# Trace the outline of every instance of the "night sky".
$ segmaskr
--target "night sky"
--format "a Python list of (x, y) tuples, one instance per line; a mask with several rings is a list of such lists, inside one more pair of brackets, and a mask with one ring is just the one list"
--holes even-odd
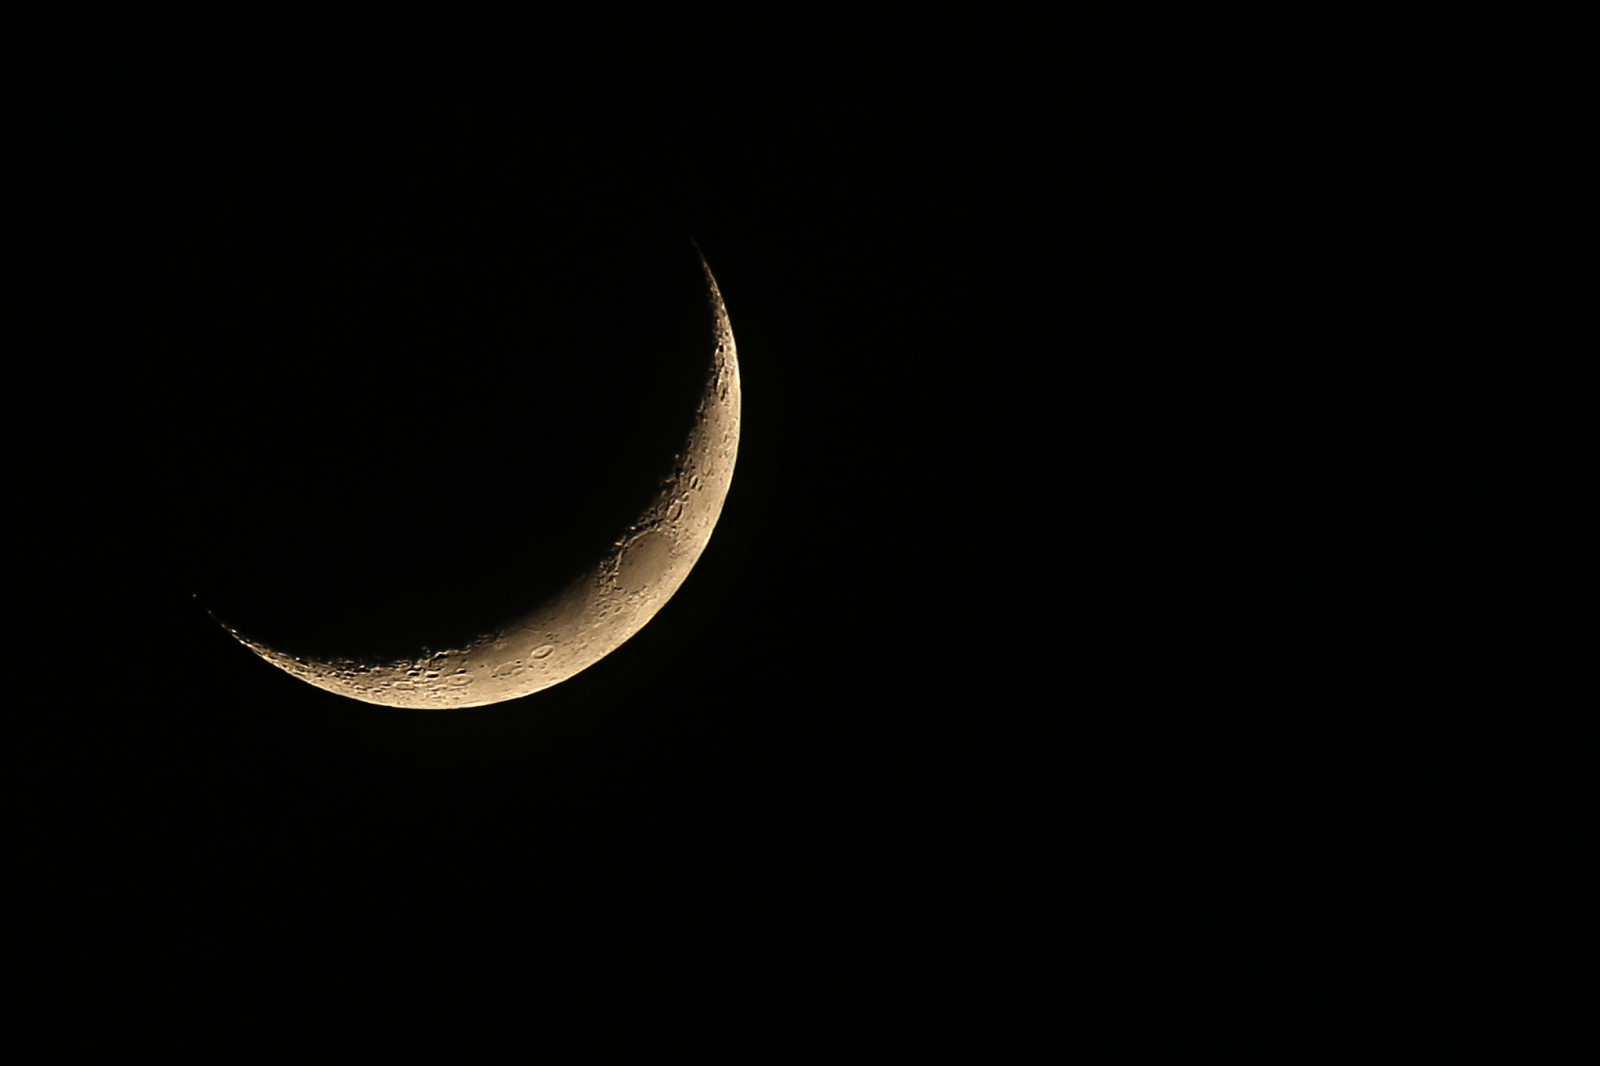
[[(988, 740), (956, 742), (980, 707), (947, 697), (1004, 664), (1003, 641), (971, 590), (994, 577), (991, 558), (961, 559), (961, 533), (988, 505), (969, 434), (945, 419), (953, 390), (995, 403), (996, 379), (958, 356), (974, 322), (965, 287), (991, 234), (961, 190), (984, 140), (968, 100), (911, 107), (910, 87), (774, 91), (757, 107), (711, 71), (672, 91), (594, 95), (569, 71), (466, 78), (441, 91), (406, 59), (359, 64), (344, 78), (304, 80), (271, 64), (235, 70), (222, 55), (148, 72), (113, 39), (82, 60), (101, 77), (60, 78), (51, 134), (66, 137), (51, 203), (50, 282), (98, 296), (93, 321), (74, 316), (57, 359), (103, 353), (77, 371), (97, 413), (91, 435), (112, 488), (77, 528), (72, 549), (95, 558), (94, 611), (116, 618), (64, 721), (46, 725), (47, 769), (31, 790), (39, 839), (91, 911), (107, 883), (125, 884), (132, 910), (187, 929), (251, 906), (316, 922), (480, 899), (526, 907), (548, 895), (581, 925), (584, 907), (780, 909), (839, 895), (873, 909), (948, 862), (946, 834), (970, 832)], [(277, 622), (314, 609), (318, 639), (343, 639), (328, 586), (351, 579), (453, 610), (452, 588), (493, 601), (497, 558), (536, 552), (559, 581), (660, 473), (687, 424), (708, 352), (696, 245), (718, 277), (739, 346), (744, 425), (734, 483), (710, 546), (674, 600), (620, 650), (569, 682), (514, 704), (433, 714), (366, 706), (306, 686), (257, 659), (210, 620), (205, 602), (260, 607)]]
[[(1593, 506), (1592, 415), (1570, 371), (1593, 353), (1594, 107), (1553, 49), (1490, 32), (1368, 50), (1318, 76), (1293, 47), (1258, 68), (1123, 34), (1060, 88), (1050, 62), (899, 44), (893, 63), (834, 38), (805, 71), (766, 70), (761, 48), (726, 66), (643, 45), (643, 59), (538, 34), (525, 62), (472, 64), (474, 34), (376, 36), (358, 53), (233, 55), (198, 24), (170, 35), (91, 32), (46, 64), (25, 117), (31, 303), (46, 325), (27, 360), (53, 387), (11, 394), (22, 416), (50, 419), (49, 462), (18, 462), (22, 488), (70, 519), (45, 532), (59, 583), (39, 631), (70, 636), (69, 688), (26, 717), (26, 835), (55, 905), (98, 934), (194, 940), (200, 930), (442, 929), (472, 913), (513, 939), (605, 925), (704, 930), (707, 943), (826, 943), (850, 954), (891, 935), (900, 965), (999, 951), (1007, 914), (1057, 909), (1043, 870), (1070, 867), (1079, 929), (1156, 940), (1190, 911), (1205, 928), (1244, 928), (1266, 913), (1327, 924), (1352, 907), (1398, 915), (1385, 870), (1413, 869), (1412, 885), (1488, 877), (1493, 853), (1548, 869), (1516, 810), (1572, 810), (1591, 799), (1568, 771), (1585, 602), (1565, 579)], [(365, 706), (310, 687), (258, 660), (207, 617), (201, 596), (288, 619), (315, 602), (321, 641), (412, 638), (405, 618), (341, 614), (325, 576), (452, 612), (457, 589), (488, 613), (510, 610), (495, 560), (530, 552), (557, 582), (656, 479), (695, 392), (703, 314), (695, 247), (717, 275), (737, 340), (745, 408), (735, 480), (709, 547), (675, 598), (624, 647), (568, 682), (511, 704), (434, 713)], [(1470, 916), (1415, 889), (1408, 913), (1445, 936)]]

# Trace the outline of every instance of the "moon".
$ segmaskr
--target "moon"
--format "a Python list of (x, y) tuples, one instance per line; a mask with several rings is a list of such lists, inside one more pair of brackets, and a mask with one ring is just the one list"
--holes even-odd
[(221, 626), (263, 660), (313, 686), (366, 703), (399, 708), (467, 708), (522, 698), (561, 683), (602, 660), (646, 625), (681, 586), (707, 546), (722, 510), (732, 479), (740, 436), (741, 390), (735, 342), (724, 301), (711, 270), (701, 257), (713, 321), (711, 357), (692, 425), (659, 488), (637, 519), (620, 532), (601, 558), (562, 589), (516, 620), (446, 649), (420, 648), (413, 655), (395, 658), (297, 654), (274, 647), (211, 613)]

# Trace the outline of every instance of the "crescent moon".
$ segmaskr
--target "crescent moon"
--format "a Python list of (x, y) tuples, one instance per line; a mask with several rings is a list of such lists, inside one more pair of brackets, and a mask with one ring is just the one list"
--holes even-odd
[(230, 634), (265, 661), (316, 687), (366, 703), (403, 708), (476, 707), (524, 697), (565, 681), (604, 658), (640, 630), (676, 592), (702, 554), (719, 519), (732, 478), (740, 436), (741, 390), (734, 338), (720, 290), (702, 256), (713, 317), (714, 343), (708, 374), (689, 435), (673, 460), (671, 471), (644, 510), (593, 567), (517, 621), (448, 650), (423, 649), (409, 658), (382, 660), (301, 656), (284, 653), (217, 619)]

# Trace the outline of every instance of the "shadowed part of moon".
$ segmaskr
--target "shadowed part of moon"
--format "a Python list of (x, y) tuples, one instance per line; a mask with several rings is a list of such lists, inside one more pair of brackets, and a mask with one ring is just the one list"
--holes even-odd
[[(471, 413), (453, 419), (443, 434), (433, 410), (459, 394), (430, 388), (451, 380), (419, 381), (404, 427), (416, 450), (366, 453), (361, 440), (333, 440), (342, 475), (333, 476), (277, 455), (259, 469), (292, 494), (251, 497), (294, 504), (313, 492), (313, 506), (243, 512), (272, 534), (252, 533), (251, 522), (235, 524), (235, 586), (244, 591), (215, 614), (227, 630), (261, 657), (313, 685), (366, 702), (399, 707), (475, 706), (517, 698), (563, 681), (603, 658), (646, 624), (682, 584), (710, 539), (731, 481), (739, 438), (740, 386), (732, 329), (715, 280), (701, 261), (699, 293), (684, 301), (664, 301), (660, 322), (682, 321), (682, 304), (700, 312), (698, 328), (688, 322), (647, 335), (666, 348), (698, 345), (698, 399), (655, 390), (646, 378), (615, 389), (547, 389), (533, 376), (526, 391), (508, 394), (491, 375), (457, 374), (498, 403), (538, 399), (535, 417), (496, 421), (484, 433)], [(578, 366), (606, 365), (589, 315), (565, 345), (527, 352), (523, 362)], [(320, 516), (336, 505), (348, 513), (339, 525), (319, 526)], [(641, 424), (638, 412), (655, 436), (627, 436), (617, 428)], [(653, 392), (662, 411), (623, 404)], [(594, 412), (587, 422), (563, 417), (563, 404)], [(521, 454), (526, 477), (505, 474), (505, 463)], [(669, 271), (662, 292), (679, 295), (682, 276)]]

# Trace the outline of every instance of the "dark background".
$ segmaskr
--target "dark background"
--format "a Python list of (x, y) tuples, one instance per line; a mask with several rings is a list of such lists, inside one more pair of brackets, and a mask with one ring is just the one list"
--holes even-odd
[[(413, 45), (341, 62), (241, 55), (137, 34), (90, 36), (40, 83), (36, 279), (54, 328), (37, 357), (60, 387), (60, 467), (74, 515), (51, 547), (70, 560), (65, 625), (97, 629), (27, 749), (27, 835), (69, 931), (189, 943), (204, 928), (269, 936), (487, 919), (507, 936), (568, 937), (630, 921), (653, 937), (697, 928), (730, 951), (821, 938), (858, 944), (949, 910), (981, 884), (995, 787), (1027, 794), (1043, 782), (998, 780), (990, 697), (1032, 615), (982, 594), (1012, 567), (971, 535), (1001, 503), (1009, 460), (984, 438), (1024, 390), (1004, 328), (1007, 265), (994, 257), (996, 172), (1008, 166), (981, 99), (940, 78), (876, 81), (848, 68), (789, 85), (673, 52), (614, 77), (615, 57), (441, 75)], [(207, 617), (207, 602), (282, 624), (354, 568), (452, 610), (452, 588), (493, 598), (507, 552), (549, 558), (533, 583), (563, 579), (652, 484), (684, 431), (708, 353), (696, 244), (718, 276), (739, 345), (744, 427), (733, 487), (709, 548), (676, 598), (625, 647), (565, 684), (516, 703), (431, 714), (362, 705), (309, 687), (260, 661)], [(326, 623), (307, 646), (366, 634)], [(950, 404), (978, 404), (982, 417), (962, 420)]]
[[(52, 429), (17, 477), (72, 520), (47, 529), (52, 633), (74, 634), (60, 687), (27, 716), (25, 829), (56, 903), (98, 930), (432, 930), (489, 921), (510, 940), (627, 927), (745, 951), (859, 960), (973, 983), (997, 972), (968, 960), (1033, 958), (1056, 923), (1128, 957), (1251, 975), (1349, 931), (1360, 971), (1418, 989), (1440, 958), (1499, 938), (1544, 943), (1549, 929), (1507, 900), (1572, 885), (1570, 835), (1592, 809), (1581, 673), (1593, 612), (1574, 577), (1593, 510), (1591, 411), (1578, 374), (1593, 347), (1594, 105), (1581, 86), (1585, 16), (1537, 34), (1463, 20), (1444, 27), (1134, 26), (1045, 43), (1021, 27), (867, 41), (824, 26), (674, 44), (532, 30), (483, 56), (493, 30), (375, 32), (355, 52), (310, 38), (264, 58), (216, 45), (218, 27), (90, 32), (48, 62), (26, 111), (36, 340), (22, 362), (51, 386), (12, 401)], [(673, 287), (692, 238), (717, 273), (738, 340), (745, 406), (738, 470), (712, 544), (675, 599), (621, 650), (567, 683), (515, 704), (438, 714), (365, 707), (313, 689), (255, 659), (208, 618), (191, 593), (257, 573), (237, 564), (359, 498), (431, 558), (491, 558), (517, 520), (559, 542), (570, 514), (600, 520), (655, 447), (693, 365)], [(377, 550), (369, 527), (337, 526), (341, 551)], [(615, 346), (584, 349), (589, 321)]]

